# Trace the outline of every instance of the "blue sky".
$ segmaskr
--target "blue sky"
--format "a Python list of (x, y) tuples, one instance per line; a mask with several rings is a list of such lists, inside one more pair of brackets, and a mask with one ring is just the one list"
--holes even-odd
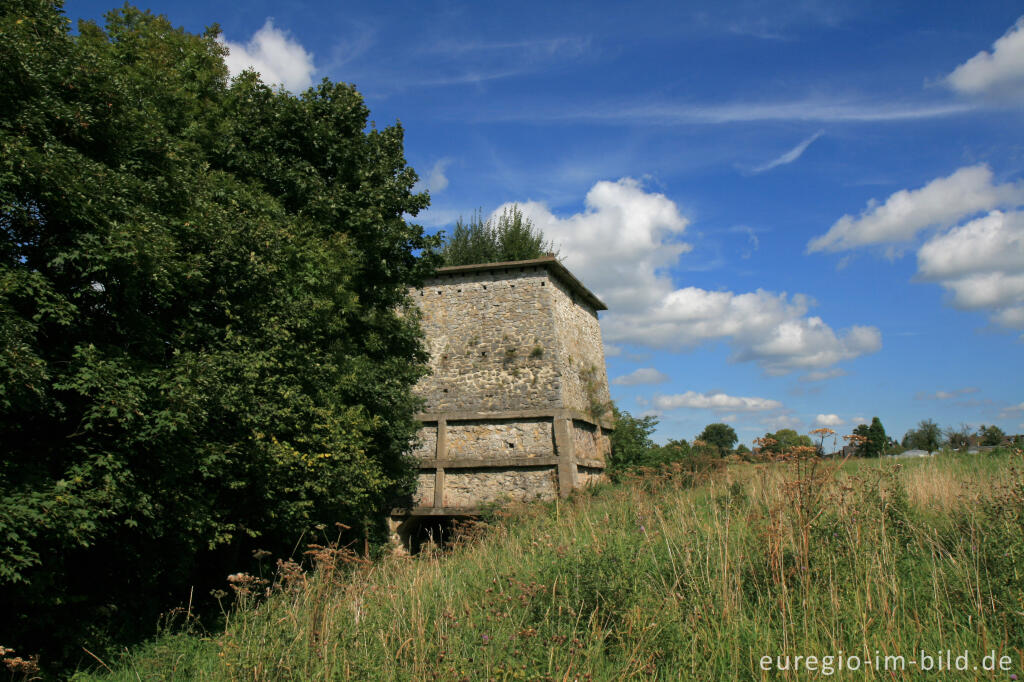
[[(324, 77), (356, 84), (379, 125), (402, 121), (408, 159), (432, 197), (432, 206), (415, 220), (433, 232), (480, 208), (486, 214), (517, 201), (557, 243), (568, 266), (610, 306), (601, 316), (613, 397), (626, 411), (659, 416), (658, 439), (691, 438), (709, 422), (728, 421), (745, 441), (785, 426), (804, 432), (823, 424), (845, 432), (876, 415), (896, 438), (926, 417), (945, 425), (997, 424), (1009, 433), (1024, 433), (1024, 8), (1017, 2), (773, 2), (766, 0), (699, 3), (205, 2), (159, 0), (145, 6), (194, 32), (218, 22), (235, 71), (253, 64), (266, 79), (297, 91)], [(99, 18), (108, 4), (76, 0), (66, 10), (71, 18)]]

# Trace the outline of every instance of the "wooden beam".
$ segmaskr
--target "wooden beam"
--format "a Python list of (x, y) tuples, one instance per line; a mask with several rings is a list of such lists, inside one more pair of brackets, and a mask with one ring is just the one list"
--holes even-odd
[(614, 424), (608, 416), (602, 416), (598, 421), (583, 411), (564, 408), (549, 408), (545, 409), (498, 411), (459, 411), (419, 413), (413, 416), (417, 420), (424, 423), (433, 423), (443, 419), (449, 422), (470, 421), (510, 421), (540, 419), (548, 419), (569, 418), (596, 426), (606, 430), (614, 430)]
[(442, 468), (446, 469), (463, 468), (489, 468), (533, 467), (550, 466), (558, 464), (560, 458), (556, 456), (538, 457), (492, 458), (456, 458), (441, 460), (420, 460), (418, 465), (420, 469)]

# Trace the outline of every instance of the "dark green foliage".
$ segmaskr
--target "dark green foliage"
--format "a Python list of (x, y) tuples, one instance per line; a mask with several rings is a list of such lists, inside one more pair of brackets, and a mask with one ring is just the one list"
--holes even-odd
[(515, 204), (505, 209), (497, 220), (484, 220), (479, 213), (475, 214), (468, 223), (458, 220), (451, 235), (446, 239), (440, 253), (444, 265), (450, 266), (532, 259), (554, 254), (555, 250), (553, 244), (544, 241), (544, 236)]
[(665, 445), (659, 446), (655, 446), (648, 457), (649, 461), (646, 465), (660, 465), (686, 461), (691, 458), (694, 454), (690, 445), (685, 439), (670, 439)]
[(864, 439), (858, 446), (856, 451), (856, 455), (862, 457), (878, 457), (885, 453), (888, 443), (888, 438), (884, 429), (878, 417), (873, 417), (870, 426), (866, 424), (860, 424), (853, 430), (853, 434), (860, 436)]
[(609, 465), (611, 469), (622, 469), (634, 466), (645, 466), (651, 450), (655, 447), (651, 435), (658, 422), (654, 416), (648, 416), (640, 418), (633, 417), (628, 411), (621, 410), (613, 404), (612, 409), (615, 422), (615, 429), (611, 434), (611, 455)]
[(1001, 445), (1006, 436), (1004, 432), (997, 426), (993, 425), (988, 426), (982, 425), (979, 429), (978, 434), (980, 438), (980, 445), (985, 446), (996, 446)]
[(885, 453), (889, 443), (889, 439), (878, 417), (873, 417), (871, 424), (859, 424), (853, 429), (853, 434), (862, 438), (862, 439), (857, 445), (855, 454), (860, 457), (878, 457)]
[(947, 427), (944, 431), (944, 435), (948, 446), (953, 449), (963, 449), (969, 446), (971, 433), (970, 428), (965, 424), (961, 423), (958, 427)]
[(926, 450), (930, 452), (936, 450), (942, 442), (942, 432), (939, 426), (931, 419), (926, 419), (919, 422), (917, 429), (912, 429), (907, 432), (903, 439), (902, 444), (905, 448)]
[(344, 523), (359, 532), (414, 481), (404, 456), (416, 428), (410, 388), (424, 371), (425, 356), (406, 292), (437, 264), (413, 254), (436, 246), (402, 218), (426, 207), (427, 197), (410, 193), (416, 176), (404, 161), (401, 128), (367, 129), (368, 110), (354, 88), (325, 81), (299, 96), (269, 89), (251, 72), (229, 84), (215, 28), (200, 37), (175, 29), (164, 19), (127, 7), (108, 15), (106, 30), (87, 22), (72, 36), (58, 2), (10, 0), (0, 10), (0, 437), (0, 642), (23, 653), (41, 652), (50, 664), (154, 631), (157, 611), (188, 601), (194, 585), (194, 609), (209, 601), (210, 584), (241, 568), (255, 546), (288, 555), (304, 530)]
[(702, 441), (719, 449), (720, 454), (727, 454), (733, 447), (738, 439), (736, 432), (731, 426), (723, 423), (713, 423), (706, 426), (703, 431), (697, 438)]
[(781, 429), (774, 433), (766, 433), (763, 439), (767, 442), (762, 446), (762, 451), (766, 453), (777, 454), (790, 453), (795, 447), (813, 447), (814, 445), (810, 437), (806, 435), (798, 434), (794, 429)]

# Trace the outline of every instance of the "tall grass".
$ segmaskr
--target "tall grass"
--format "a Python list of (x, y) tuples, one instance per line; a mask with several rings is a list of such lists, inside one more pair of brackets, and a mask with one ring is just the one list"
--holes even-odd
[[(364, 563), (338, 549), (316, 548), (319, 569), (308, 574), (285, 562), (269, 597), (254, 603), (259, 585), (235, 581), (241, 597), (222, 634), (169, 634), (94, 673), (81, 673), (79, 678), (140, 679), (276, 680), (280, 679), (479, 680), (758, 679), (781, 675), (761, 670), (762, 656), (903, 655), (909, 660), (922, 650), (1008, 654), (1018, 675), (1024, 653), (1024, 465), (1019, 452), (991, 456), (944, 456), (915, 462), (865, 461), (842, 465), (802, 462), (730, 466), (697, 488), (671, 470), (592, 490), (567, 501), (523, 509), (490, 525), (481, 538), (445, 552)], [(856, 677), (899, 679), (922, 675), (909, 664), (903, 672), (860, 670)]]

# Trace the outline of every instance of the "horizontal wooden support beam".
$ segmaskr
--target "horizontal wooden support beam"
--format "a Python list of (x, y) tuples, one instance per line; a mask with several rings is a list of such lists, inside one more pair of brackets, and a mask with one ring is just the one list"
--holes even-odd
[(564, 408), (550, 409), (516, 410), (504, 411), (461, 411), (420, 413), (413, 416), (416, 420), (426, 423), (435, 423), (443, 419), (450, 423), (464, 421), (511, 421), (531, 419), (545, 419), (568, 418), (594, 425), (599, 425), (606, 430), (614, 430), (614, 423), (608, 418), (603, 416), (599, 421), (582, 411)]
[(391, 511), (391, 516), (478, 516), (483, 512), (478, 508), (435, 507), (416, 507), (412, 508), (393, 508)]
[[(544, 466), (551, 466), (558, 463), (558, 457), (554, 456), (540, 457), (490, 458), (456, 458), (440, 460), (430, 459), (419, 460), (419, 469), (432, 469), (441, 468), (446, 469), (469, 468), (498, 468)], [(584, 466), (591, 466), (589, 463)]]

